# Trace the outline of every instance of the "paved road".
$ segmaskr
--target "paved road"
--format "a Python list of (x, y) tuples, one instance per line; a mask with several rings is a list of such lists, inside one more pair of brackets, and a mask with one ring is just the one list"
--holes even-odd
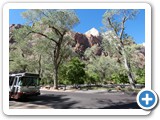
[(40, 96), (28, 98), (22, 101), (20, 101), (10, 100), (9, 105), (10, 109), (139, 109), (139, 108), (136, 102), (136, 94), (128, 94), (120, 92), (118, 93), (109, 93), (105, 91), (84, 91), (68, 92), (64, 92), (46, 91), (42, 90)]

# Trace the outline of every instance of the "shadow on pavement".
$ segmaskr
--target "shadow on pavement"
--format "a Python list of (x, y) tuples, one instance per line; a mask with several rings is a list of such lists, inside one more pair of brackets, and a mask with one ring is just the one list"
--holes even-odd
[(98, 109), (142, 109), (138, 106), (137, 102), (127, 103), (121, 102), (117, 102), (119, 103), (110, 103), (109, 102), (110, 106), (105, 106), (101, 108)]
[[(26, 104), (30, 104), (38, 106), (36, 107), (40, 106), (42, 105), (52, 109), (67, 109), (72, 108), (73, 105), (79, 102), (75, 101), (71, 101), (70, 98), (66, 98), (65, 95), (44, 95), (46, 96), (41, 95), (39, 96), (33, 97), (22, 99), (18, 101), (15, 102), (23, 103), (24, 105)], [(29, 109), (32, 109), (37, 108), (34, 106), (30, 106), (29, 105)], [(26, 106), (27, 107), (23, 106), (27, 109), (28, 107)], [(18, 107), (18, 104), (17, 105)]]
[(117, 102), (113, 102), (110, 100), (103, 102), (102, 101), (98, 101), (98, 103), (101, 103), (105, 105), (106, 104), (110, 106), (105, 106), (98, 109), (142, 109), (138, 106), (137, 102), (125, 101)]

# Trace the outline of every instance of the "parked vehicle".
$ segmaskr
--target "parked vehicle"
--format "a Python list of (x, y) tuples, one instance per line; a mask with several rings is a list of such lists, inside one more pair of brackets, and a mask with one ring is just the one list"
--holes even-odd
[(28, 73), (18, 73), (14, 74), (9, 74), (9, 98), (18, 99), (31, 96), (35, 96), (40, 95), (40, 79), (38, 74)]

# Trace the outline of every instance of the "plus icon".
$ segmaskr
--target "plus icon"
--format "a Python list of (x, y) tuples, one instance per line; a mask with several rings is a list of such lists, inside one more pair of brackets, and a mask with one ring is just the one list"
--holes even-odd
[(154, 98), (149, 98), (149, 93), (148, 95), (147, 93), (145, 98), (141, 98), (143, 99), (141, 100), (146, 102), (146, 105), (148, 105), (150, 100), (151, 102), (153, 99)]
[(144, 89), (140, 91), (137, 96), (137, 102), (139, 106), (143, 109), (148, 110), (152, 109), (154, 106), (155, 108), (155, 106), (157, 103), (157, 94), (152, 90), (146, 90)]

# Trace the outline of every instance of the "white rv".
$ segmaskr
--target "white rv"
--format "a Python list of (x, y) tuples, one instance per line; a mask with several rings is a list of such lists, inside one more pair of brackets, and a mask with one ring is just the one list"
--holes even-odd
[(28, 73), (19, 73), (15, 74), (10, 74), (9, 77), (9, 98), (17, 99), (25, 97), (34, 96), (40, 95), (40, 88), (39, 84), (40, 86), (39, 82), (40, 84), (40, 79), (38, 74)]

